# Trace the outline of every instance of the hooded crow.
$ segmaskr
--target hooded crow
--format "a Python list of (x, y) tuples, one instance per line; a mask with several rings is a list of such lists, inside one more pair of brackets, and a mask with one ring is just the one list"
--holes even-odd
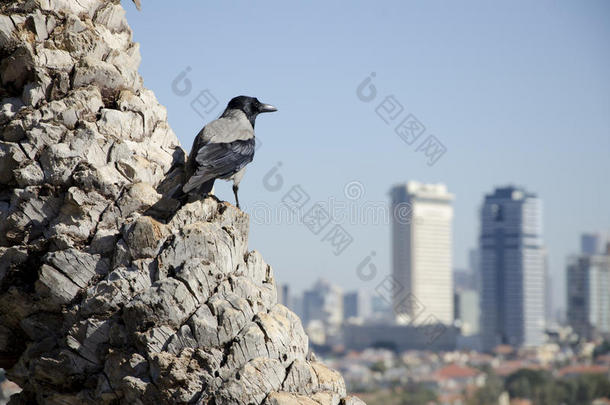
[(207, 124), (199, 133), (195, 139), (186, 164), (186, 183), (181, 190), (186, 194), (204, 196), (211, 192), (215, 179), (233, 180), (233, 189), (237, 207), (239, 208), (238, 192), (239, 184), (245, 172), (245, 166), (253, 160), (255, 148), (255, 140), (254, 129), (256, 116), (261, 113), (278, 111), (274, 106), (262, 103), (255, 97), (239, 96), (230, 100), (225, 110), (219, 118)]

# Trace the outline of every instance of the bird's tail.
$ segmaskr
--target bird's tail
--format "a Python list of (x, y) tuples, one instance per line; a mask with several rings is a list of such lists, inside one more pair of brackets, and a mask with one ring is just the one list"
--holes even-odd
[(170, 194), (170, 198), (179, 201), (180, 205), (177, 209), (181, 208), (184, 205), (188, 202), (191, 195), (201, 196), (205, 196), (211, 193), (214, 185), (215, 179), (211, 179), (200, 186), (196, 189), (185, 193), (183, 187), (181, 186), (175, 190)]
[(179, 201), (180, 205), (176, 208), (178, 209), (188, 202), (189, 194), (184, 192), (183, 189), (182, 185), (179, 185), (173, 192), (169, 193), (169, 198)]
[(205, 196), (212, 192), (214, 182), (214, 178), (204, 183), (194, 191), (184, 192), (183, 187), (181, 184), (169, 191), (156, 203), (145, 212), (146, 215), (149, 215), (160, 221), (164, 222), (168, 220), (181, 208), (187, 203), (191, 197), (196, 195)]
[(144, 212), (144, 214), (150, 216), (163, 223), (165, 223), (188, 201), (188, 194), (183, 193), (181, 187), (178, 189), (171, 190), (164, 195), (153, 205)]
[(212, 192), (215, 180), (216, 179), (212, 179), (202, 184), (197, 192), (201, 195), (206, 195), (211, 193)]

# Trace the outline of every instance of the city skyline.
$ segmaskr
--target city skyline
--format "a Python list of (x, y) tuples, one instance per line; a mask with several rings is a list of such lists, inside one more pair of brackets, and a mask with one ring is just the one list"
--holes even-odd
[[(610, 282), (610, 241), (604, 232), (586, 232), (581, 234), (581, 252), (569, 257), (565, 275), (568, 280), (567, 317), (558, 323), (556, 317), (545, 309), (537, 312), (545, 314), (546, 324), (543, 329), (551, 331), (560, 326), (573, 328), (572, 331), (581, 338), (591, 339), (610, 334), (610, 297), (607, 293)], [(282, 300), (283, 304), (289, 306), (305, 319), (324, 321), (334, 316), (333, 326), (336, 328), (339, 324), (399, 326), (394, 316), (394, 312), (383, 289), (376, 289), (374, 295), (365, 290), (344, 290), (323, 278), (319, 278), (302, 294), (291, 295), (291, 300)], [(454, 269), (453, 283), (455, 320), (459, 320), (462, 336), (478, 338), (479, 328), (479, 315), (489, 304), (481, 303), (479, 295), (482, 288), (480, 275), (477, 270), (477, 249), (472, 249), (471, 254), (474, 270)], [(308, 304), (317, 308), (314, 315), (306, 315), (305, 302), (309, 294), (315, 300)], [(278, 294), (284, 296), (290, 288), (287, 284), (278, 285)], [(479, 348), (479, 344), (472, 340), (461, 342), (468, 348)], [(544, 264), (537, 269), (538, 279), (544, 279)], [(543, 261), (545, 256), (544, 246), (539, 245), (539, 259)], [(506, 197), (509, 190), (500, 188), (499, 193)], [(518, 190), (529, 198), (536, 198), (533, 194)], [(514, 247), (520, 246), (515, 237), (511, 237)], [(525, 233), (525, 237), (531, 243), (533, 235)], [(527, 225), (525, 229), (534, 230), (537, 226)], [(539, 300), (539, 304), (549, 297), (544, 296)], [(376, 306), (375, 301), (383, 303), (382, 307)], [(513, 224), (512, 228), (519, 228), (523, 225)], [(515, 212), (515, 207), (509, 207), (509, 211)], [(342, 300), (343, 306), (336, 304)], [(320, 298), (325, 296), (333, 299)]]
[[(567, 266), (570, 262), (570, 258), (579, 247), (584, 252), (585, 247), (589, 249), (605, 249), (605, 241), (610, 239), (608, 235), (610, 232), (603, 229), (593, 229), (591, 230), (584, 230), (573, 237), (576, 242), (572, 250), (568, 251), (565, 256), (565, 262)], [(559, 293), (549, 286), (547, 293), (551, 292), (553, 296), (545, 296), (545, 319), (551, 322), (561, 319), (565, 320), (567, 316), (568, 304), (568, 290)], [(477, 252), (477, 248), (472, 248), (468, 250), (468, 264), (462, 267), (458, 266), (453, 261), (451, 266), (452, 276), (464, 269), (472, 273), (476, 278), (478, 275), (474, 256)], [(554, 284), (563, 285), (567, 275), (566, 266), (557, 274), (552, 274), (548, 273), (548, 261), (545, 261), (546, 269), (545, 284), (550, 281)], [(397, 215), (401, 216), (392, 206), (392, 198), (390, 193), (388, 213), (390, 219), (395, 220)], [(305, 293), (308, 287), (303, 287), (292, 290), (295, 294), (301, 294)], [(510, 182), (503, 186), (497, 186), (493, 189), (509, 188), (516, 187), (513, 182)], [(316, 275), (311, 277), (310, 284), (316, 282), (320, 277)], [(372, 288), (368, 289), (356, 288), (352, 290), (354, 291), (362, 290), (370, 292), (374, 292)], [(422, 184), (415, 180), (409, 180), (404, 183), (405, 185), (409, 183)], [(544, 252), (545, 260), (548, 255), (548, 248), (544, 245)], [(481, 225), (479, 221), (474, 227), (478, 229)], [(394, 185), (391, 190), (401, 186)], [(481, 209), (483, 204), (480, 204), (479, 209)], [(347, 291), (353, 291), (348, 287)], [(290, 288), (295, 288), (292, 284)]]

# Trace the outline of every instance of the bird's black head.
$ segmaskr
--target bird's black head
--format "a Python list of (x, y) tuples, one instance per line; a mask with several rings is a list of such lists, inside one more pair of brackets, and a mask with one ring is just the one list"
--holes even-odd
[(268, 112), (273, 112), (278, 110), (274, 106), (267, 104), (261, 103), (257, 98), (245, 96), (238, 96), (231, 99), (227, 106), (223, 115), (225, 115), (229, 110), (238, 109), (244, 112), (253, 127), (254, 127), (255, 121), (258, 114)]

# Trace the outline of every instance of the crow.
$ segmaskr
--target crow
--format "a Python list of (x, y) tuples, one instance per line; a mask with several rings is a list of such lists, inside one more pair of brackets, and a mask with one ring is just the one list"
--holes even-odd
[(237, 207), (239, 209), (238, 188), (245, 171), (245, 166), (253, 160), (255, 149), (255, 140), (254, 129), (257, 114), (278, 111), (274, 106), (262, 103), (255, 97), (239, 96), (231, 99), (221, 116), (204, 127), (195, 138), (192, 148), (186, 163), (186, 181), (181, 191), (186, 195), (204, 196), (210, 193), (216, 179), (233, 180), (233, 189)]

